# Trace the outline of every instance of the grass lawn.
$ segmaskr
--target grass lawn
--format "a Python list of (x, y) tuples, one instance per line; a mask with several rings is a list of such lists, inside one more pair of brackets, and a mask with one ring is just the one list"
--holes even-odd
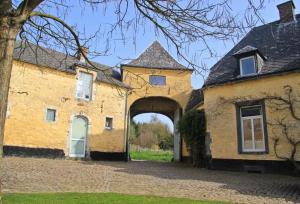
[(215, 204), (223, 204), (222, 202), (206, 201), (196, 201), (187, 199), (173, 198), (168, 198), (149, 196), (143, 196), (127, 195), (112, 193), (33, 193), (29, 194), (4, 194), (3, 200), (3, 204), (112, 204), (148, 204), (152, 203), (163, 204)]
[(169, 162), (172, 160), (173, 156), (173, 152), (171, 151), (161, 151), (163, 150), (157, 151), (146, 150), (143, 150), (139, 151), (131, 151), (130, 153), (131, 159), (140, 160), (158, 161), (162, 161)]

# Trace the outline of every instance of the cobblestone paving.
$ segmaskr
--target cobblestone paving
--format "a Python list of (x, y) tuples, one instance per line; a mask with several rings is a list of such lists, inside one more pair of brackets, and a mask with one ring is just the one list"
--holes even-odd
[(138, 161), (134, 162), (103, 162), (60, 160), (29, 158), (7, 157), (3, 159), (1, 173), (4, 192), (113, 192), (129, 194), (140, 194), (175, 197), (184, 197), (195, 199), (230, 201), (236, 203), (266, 203), (270, 204), (283, 203), (300, 203), (300, 178), (286, 176), (266, 174), (251, 174), (239, 172), (226, 172), (192, 168), (182, 164)]

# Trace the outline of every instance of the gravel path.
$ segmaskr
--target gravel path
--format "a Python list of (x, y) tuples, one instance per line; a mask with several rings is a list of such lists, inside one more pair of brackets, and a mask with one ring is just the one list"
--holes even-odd
[(270, 203), (274, 204), (278, 203), (300, 203), (300, 178), (286, 176), (266, 174), (251, 174), (240, 172), (226, 172), (192, 168), (182, 164), (138, 161), (125, 163), (126, 162), (104, 162), (61, 160), (30, 158), (7, 157), (3, 159), (1, 175), (4, 192), (113, 192), (129, 194), (140, 194), (175, 197), (185, 197), (193, 199), (215, 200), (228, 201), (239, 203)]

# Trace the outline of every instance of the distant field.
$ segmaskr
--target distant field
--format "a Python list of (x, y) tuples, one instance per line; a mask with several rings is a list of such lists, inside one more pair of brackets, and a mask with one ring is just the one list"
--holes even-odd
[(131, 151), (130, 153), (131, 159), (138, 160), (142, 160), (157, 161), (161, 161), (168, 162), (172, 161), (173, 156), (173, 152), (171, 151), (166, 151), (158, 150), (160, 151), (148, 150), (142, 150), (140, 151)]
[(144, 196), (128, 195), (112, 193), (32, 193), (30, 194), (4, 194), (3, 204), (151, 204), (153, 203), (166, 204), (221, 204), (224, 202), (206, 201), (196, 201), (187, 199), (175, 198), (166, 198), (151, 196)]

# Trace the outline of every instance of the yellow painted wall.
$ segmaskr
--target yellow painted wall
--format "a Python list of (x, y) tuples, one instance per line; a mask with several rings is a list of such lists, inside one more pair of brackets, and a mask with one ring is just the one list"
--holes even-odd
[[(128, 95), (128, 108), (137, 100), (144, 97), (159, 96), (169, 98), (175, 100), (181, 107), (184, 112), (186, 106), (188, 102), (192, 91), (191, 80), (192, 71), (172, 70), (160, 69), (156, 69), (137, 67), (124, 66), (122, 67), (123, 73), (123, 82), (129, 85), (132, 89), (131, 94)], [(153, 86), (149, 84), (149, 75), (159, 75), (166, 76), (166, 86)], [(182, 150), (182, 156), (189, 156), (183, 141)]]
[[(174, 100), (183, 108), (185, 108), (189, 99), (192, 90), (191, 83), (191, 77), (192, 71), (172, 70), (160, 69), (140, 68), (123, 66), (123, 82), (129, 85), (133, 89), (131, 93), (128, 98), (128, 103), (129, 107), (138, 99), (145, 97), (156, 96), (160, 96), (170, 98)], [(151, 86), (149, 83), (149, 75), (159, 75), (166, 76), (166, 86)]]
[[(269, 154), (263, 154), (259, 155), (255, 154), (238, 154), (236, 111), (235, 106), (231, 101), (239, 98), (243, 100), (263, 99), (267, 95), (284, 95), (284, 86), (289, 85), (293, 87), (294, 91), (300, 95), (300, 73), (291, 73), (280, 76), (267, 77), (255, 80), (251, 80), (238, 83), (223, 85), (204, 89), (204, 105), (207, 118), (207, 127), (211, 137), (212, 141), (211, 147), (212, 157), (220, 159), (244, 159), (267, 160), (277, 160), (277, 159), (274, 153), (273, 143), (273, 139), (279, 132), (273, 126), (273, 128), (269, 125), (267, 126), (269, 146)], [(285, 111), (274, 111), (269, 102), (266, 102), (266, 120), (270, 122), (287, 114), (289, 113)], [(279, 150), (280, 155), (289, 153), (290, 149), (283, 136), (281, 139)], [(297, 125), (298, 138), (300, 136), (300, 124)], [(298, 150), (298, 160), (300, 160), (300, 153)], [(297, 110), (299, 114), (300, 107)]]
[[(81, 68), (76, 69), (78, 73), (80, 70), (92, 73), (94, 78), (93, 87), (93, 96), (91, 101), (86, 101), (75, 98), (77, 80), (75, 74), (70, 74), (52, 69), (38, 66), (14, 60), (9, 95), (9, 114), (6, 121), (4, 141), (4, 145), (9, 145), (27, 147), (54, 148), (63, 149), (68, 156), (69, 131), (71, 127), (72, 117), (78, 114), (86, 116), (89, 120), (88, 140), (87, 149), (91, 151), (112, 152), (125, 152), (124, 127), (125, 101), (125, 95), (121, 96), (119, 91), (125, 94), (125, 89), (117, 89), (112, 85), (95, 81), (96, 72)], [(52, 123), (45, 120), (46, 108), (55, 108), (57, 112), (57, 120)], [(113, 130), (105, 130), (105, 116), (113, 117)]]

